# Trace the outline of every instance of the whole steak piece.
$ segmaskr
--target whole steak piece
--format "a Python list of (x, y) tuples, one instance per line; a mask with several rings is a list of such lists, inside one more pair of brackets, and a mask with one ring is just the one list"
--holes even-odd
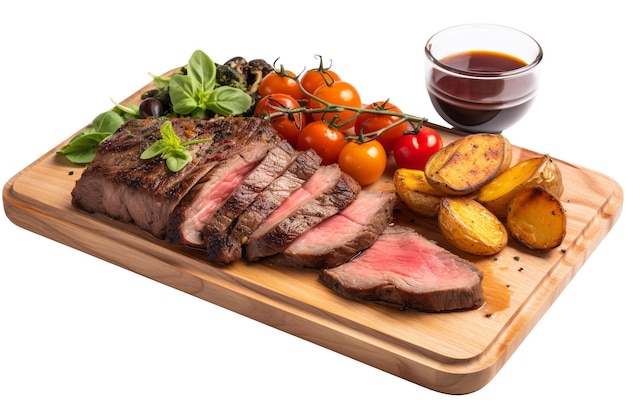
[(483, 272), (475, 265), (420, 235), (413, 228), (402, 226), (389, 226), (372, 246), (350, 261), (339, 266), (321, 270), (320, 280), (331, 289), (341, 295), (351, 299), (366, 301), (382, 301), (425, 312), (438, 312), (473, 309), (480, 307), (484, 302), (482, 283)]
[(231, 118), (201, 119), (186, 118), (170, 119), (175, 132), (183, 142), (204, 138), (212, 140), (187, 147), (192, 155), (192, 161), (178, 172), (172, 172), (167, 168), (163, 159), (157, 157), (145, 160), (139, 158), (143, 151), (161, 138), (160, 128), (164, 120), (150, 118), (130, 120), (110, 137), (101, 143), (94, 159), (86, 168), (72, 191), (72, 203), (76, 208), (92, 213), (101, 213), (121, 221), (134, 223), (139, 227), (159, 238), (164, 238), (169, 216), (182, 199), (211, 169), (247, 144), (258, 142), (262, 145), (280, 140), (275, 130), (261, 118)]
[(363, 190), (354, 202), (340, 212), (324, 221), (300, 236), (281, 253), (274, 256), (273, 261), (278, 264), (291, 267), (305, 267), (318, 269), (335, 267), (347, 261), (372, 245), (393, 220), (393, 212), (396, 201), (396, 193), (390, 192)]

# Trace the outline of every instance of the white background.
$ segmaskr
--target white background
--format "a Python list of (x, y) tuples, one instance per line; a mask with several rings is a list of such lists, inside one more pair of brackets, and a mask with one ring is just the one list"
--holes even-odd
[[(143, 416), (268, 415), (279, 416), (326, 415), (474, 415), (479, 416), (568, 414), (605, 416), (624, 415), (624, 295), (626, 291), (623, 255), (626, 224), (620, 220), (496, 377), (480, 391), (459, 397), (438, 393), (393, 376), (19, 228), (0, 215), (2, 238), (0, 292), (0, 416)], [(470, 21), (506, 24), (531, 33), (546, 51), (542, 81), (536, 104), (524, 120), (504, 133), (515, 144), (601, 172), (625, 185), (624, 150), (625, 135), (623, 42), (626, 38), (625, 22), (614, 1), (566, 2), (551, 9), (548, 2), (424, 2), (407, 10), (408, 2), (336, 1), (331, 2), (193, 1), (167, 2), (155, 1), (43, 2), (4, 2), (2, 7), (0, 84), (1, 148), (1, 184), (91, 121), (94, 116), (149, 82), (148, 72), (160, 74), (185, 63), (195, 49), (202, 49), (218, 63), (236, 55), (279, 61), (296, 71), (316, 65), (315, 53), (333, 60), (333, 68), (359, 88), (365, 102), (390, 98), (405, 111), (442, 123), (428, 102), (423, 84), (423, 46), (429, 35), (445, 27)]]

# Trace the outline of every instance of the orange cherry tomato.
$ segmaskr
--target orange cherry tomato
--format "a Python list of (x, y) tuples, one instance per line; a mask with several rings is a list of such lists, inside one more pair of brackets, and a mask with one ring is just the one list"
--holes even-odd
[[(291, 114), (276, 115), (270, 118), (270, 123), (279, 134), (293, 146), (295, 146), (298, 136), (307, 123), (302, 113), (293, 113)], [(262, 97), (256, 105), (254, 116), (258, 117), (265, 117), (269, 115), (280, 113), (282, 109), (294, 109), (300, 107), (298, 101), (288, 94), (280, 93), (275, 93)]]
[(301, 77), (300, 82), (304, 90), (313, 95), (319, 87), (328, 83), (332, 83), (341, 80), (337, 73), (331, 70), (327, 69), (321, 69), (317, 68), (306, 71)]
[[(355, 108), (360, 108), (362, 104), (358, 90), (352, 85), (345, 81), (337, 81), (331, 84), (324, 84), (316, 89), (314, 96), (332, 105), (339, 106), (349, 106)], [(315, 120), (323, 120), (330, 122), (336, 117), (335, 125), (341, 130), (344, 131), (354, 127), (356, 120), (355, 116), (356, 112), (352, 110), (344, 110), (336, 112), (328, 112), (312, 113)], [(324, 108), (325, 105), (315, 100), (311, 100), (309, 104), (309, 108)]]
[(306, 97), (304, 93), (300, 88), (297, 81), (291, 77), (295, 78), (295, 74), (292, 71), (284, 70), (289, 76), (282, 75), (281, 72), (273, 71), (264, 76), (260, 83), (257, 91), (262, 96), (266, 96), (270, 94), (280, 93), (287, 94), (298, 100)]
[[(409, 123), (405, 121), (392, 127), (388, 127), (400, 121), (402, 117), (394, 115), (389, 115), (368, 113), (364, 112), (357, 117), (354, 128), (356, 134), (372, 134), (381, 130), (387, 129), (374, 137), (384, 146), (386, 153), (393, 152), (395, 141), (404, 134), (404, 132), (410, 129)], [(397, 106), (387, 101), (378, 101), (365, 106), (366, 109), (392, 111), (398, 113), (403, 113)]]
[(386, 152), (381, 143), (376, 140), (370, 140), (363, 143), (352, 141), (346, 144), (341, 151), (338, 160), (339, 167), (345, 172), (350, 175), (363, 186), (371, 184), (380, 178), (386, 169), (387, 163), (387, 157)]
[(308, 123), (299, 134), (296, 145), (296, 149), (302, 151), (312, 148), (322, 159), (322, 164), (327, 165), (337, 162), (340, 152), (347, 143), (345, 139), (345, 135), (340, 131), (329, 126), (326, 122), (320, 120)]

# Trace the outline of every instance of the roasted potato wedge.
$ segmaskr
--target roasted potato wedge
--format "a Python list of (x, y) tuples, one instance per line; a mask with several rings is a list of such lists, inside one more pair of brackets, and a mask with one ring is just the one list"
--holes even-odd
[(395, 171), (393, 180), (397, 194), (400, 200), (405, 203), (409, 210), (415, 214), (427, 217), (434, 217), (438, 216), (440, 200), (443, 194), (433, 188), (428, 182), (423, 171), (414, 169), (400, 168)]
[(446, 239), (457, 248), (465, 252), (476, 255), (494, 255), (508, 245), (508, 233), (503, 223), (492, 213), (476, 200), (465, 197), (442, 197), (440, 203), (440, 208), (438, 216), (439, 228)]
[(480, 202), (498, 217), (503, 218), (507, 216), (507, 204), (516, 193), (525, 188), (529, 188), (537, 186), (544, 188), (558, 198), (562, 195), (564, 188), (561, 172), (556, 164), (548, 154), (521, 161), (503, 172), (491, 181), (481, 187), (476, 198)]
[(471, 134), (449, 144), (430, 157), (426, 165), (424, 171), (428, 182), (438, 191), (450, 195), (467, 195), (475, 191), (494, 178), (500, 173), (509, 168), (512, 157), (512, 148), (510, 142), (500, 134)]
[(560, 245), (565, 237), (567, 220), (565, 211), (560, 200), (554, 195), (542, 187), (532, 187), (523, 189), (516, 194), (509, 202), (507, 208), (506, 224), (512, 238), (524, 246), (533, 250), (542, 251), (547, 251)]

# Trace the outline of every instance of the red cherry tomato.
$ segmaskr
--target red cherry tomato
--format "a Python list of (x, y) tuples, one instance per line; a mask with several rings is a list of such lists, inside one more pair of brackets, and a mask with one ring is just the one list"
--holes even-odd
[(424, 170), (425, 165), (429, 158), (433, 154), (443, 147), (443, 142), (438, 132), (433, 129), (426, 126), (422, 126), (417, 133), (410, 133), (400, 136), (396, 141), (393, 152), (398, 167), (413, 169)]
[(273, 71), (264, 76), (260, 83), (257, 91), (262, 96), (266, 96), (270, 94), (281, 93), (288, 94), (297, 100), (305, 98), (305, 94), (300, 88), (296, 80), (289, 77), (295, 77), (295, 75), (292, 71), (284, 70), (289, 76), (282, 75), (282, 72)]
[[(356, 88), (346, 81), (337, 81), (331, 84), (325, 84), (317, 88), (314, 95), (329, 104), (339, 106), (350, 106), (354, 108), (360, 108), (362, 104), (360, 96)], [(343, 110), (336, 112), (328, 112), (314, 113), (312, 117), (316, 120), (323, 120), (330, 122), (337, 116), (335, 123), (342, 132), (349, 129), (355, 125), (356, 120), (355, 116), (356, 112), (352, 110)], [(312, 108), (324, 108), (323, 104), (312, 99), (308, 105)]]
[(308, 93), (313, 94), (319, 87), (328, 83), (332, 83), (338, 81), (340, 81), (340, 77), (333, 71), (328, 69), (312, 69), (305, 72), (301, 77), (300, 81), (301, 85)]
[[(402, 119), (400, 116), (368, 113), (364, 112), (357, 117), (354, 128), (356, 134), (368, 134), (385, 129), (384, 131), (375, 137), (383, 146), (387, 153), (392, 152), (396, 141), (398, 137), (402, 136), (405, 131), (409, 130), (410, 126), (406, 121), (389, 128), (392, 124), (397, 123)], [(387, 101), (377, 101), (364, 107), (367, 109), (384, 110), (399, 113), (403, 113), (397, 106)]]
[[(295, 146), (298, 136), (306, 124), (305, 118), (302, 113), (293, 113), (291, 114), (279, 115), (271, 117), (270, 123), (279, 134), (293, 146)], [(281, 93), (274, 93), (263, 97), (256, 105), (254, 116), (258, 117), (262, 117), (273, 114), (280, 113), (281, 109), (294, 109), (300, 107), (298, 101), (289, 95)]]
[(326, 165), (336, 163), (342, 148), (346, 145), (345, 136), (341, 131), (331, 127), (325, 122), (320, 120), (308, 123), (302, 130), (297, 138), (296, 149), (302, 151), (313, 148), (322, 159), (322, 164)]
[(385, 171), (387, 163), (387, 156), (383, 146), (376, 140), (372, 140), (362, 143), (352, 141), (346, 144), (341, 151), (339, 155), (338, 164), (343, 171), (350, 175), (362, 186), (368, 185), (379, 179)]

